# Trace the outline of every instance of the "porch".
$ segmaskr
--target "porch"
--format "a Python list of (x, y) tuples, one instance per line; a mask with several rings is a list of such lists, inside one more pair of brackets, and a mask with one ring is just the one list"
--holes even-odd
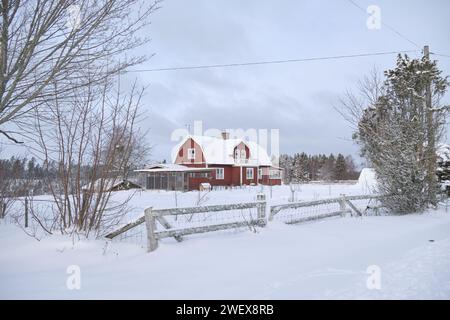
[(197, 190), (201, 182), (208, 182), (211, 178), (211, 174), (212, 168), (207, 168), (187, 167), (182, 165), (172, 164), (158, 164), (145, 167), (147, 168), (136, 170), (144, 175), (144, 184), (146, 189), (153, 190), (182, 191)]

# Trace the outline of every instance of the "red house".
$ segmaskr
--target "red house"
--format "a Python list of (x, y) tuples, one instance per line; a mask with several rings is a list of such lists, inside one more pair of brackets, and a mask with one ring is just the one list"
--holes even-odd
[(147, 173), (146, 188), (151, 189), (184, 190), (197, 190), (206, 184), (213, 186), (234, 186), (258, 184), (271, 185), (280, 185), (282, 172), (280, 168), (273, 166), (270, 158), (264, 148), (254, 142), (241, 139), (231, 139), (225, 131), (220, 138), (205, 136), (188, 136), (177, 145), (173, 154), (174, 164), (170, 165), (161, 164), (148, 167), (138, 171)]

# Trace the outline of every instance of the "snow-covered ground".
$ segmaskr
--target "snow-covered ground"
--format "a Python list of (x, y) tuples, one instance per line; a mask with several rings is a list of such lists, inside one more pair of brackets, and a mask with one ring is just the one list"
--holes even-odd
[[(235, 299), (363, 298), (423, 298), (450, 299), (450, 210), (441, 209), (420, 215), (351, 217), (331, 219), (298, 225), (287, 225), (277, 220), (255, 233), (246, 230), (217, 232), (187, 237), (181, 244), (169, 239), (161, 241), (159, 249), (149, 255), (141, 245), (124, 241), (80, 240), (58, 235), (49, 236), (37, 241), (12, 224), (0, 223), (0, 299), (31, 298), (79, 299), (84, 298), (212, 299), (216, 298)], [(308, 200), (345, 194), (361, 194), (358, 185), (303, 185), (297, 194), (298, 200)], [(211, 192), (205, 204), (253, 201), (258, 189), (254, 187), (240, 190)], [(170, 192), (142, 192), (133, 212), (138, 213), (141, 206), (174, 207), (174, 194)], [(71, 275), (66, 272), (70, 266), (80, 267), (81, 289), (69, 290), (65, 282)], [(290, 188), (283, 186), (272, 189), (272, 203), (286, 203)], [(178, 206), (193, 206), (198, 194), (194, 192), (176, 195)], [(368, 280), (372, 285), (370, 290), (367, 285)]]

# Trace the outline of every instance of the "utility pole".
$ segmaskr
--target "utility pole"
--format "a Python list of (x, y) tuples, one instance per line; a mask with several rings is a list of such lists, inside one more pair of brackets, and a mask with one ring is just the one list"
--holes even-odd
[[(437, 166), (436, 161), (437, 161), (435, 149), (436, 144), (435, 139), (434, 117), (432, 107), (431, 84), (431, 77), (428, 81), (426, 88), (426, 94), (425, 101), (426, 111), (427, 133), (427, 147), (428, 169), (427, 179), (428, 181), (428, 191), (430, 203), (437, 206), (436, 196), (437, 184), (437, 179), (436, 174)], [(430, 55), (429, 46), (425, 45), (423, 51), (424, 57), (427, 62), (430, 62)]]

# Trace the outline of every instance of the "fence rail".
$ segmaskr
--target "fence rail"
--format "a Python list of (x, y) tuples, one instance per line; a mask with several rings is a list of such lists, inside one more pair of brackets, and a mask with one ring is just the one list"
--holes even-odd
[[(357, 213), (357, 215), (362, 215), (361, 211), (355, 207), (351, 201), (358, 200), (364, 200), (379, 199), (384, 196), (370, 195), (348, 196), (343, 195), (340, 197), (332, 198), (310, 201), (290, 203), (286, 204), (271, 206), (270, 210), (269, 221), (273, 220), (275, 215), (277, 215), (280, 211), (288, 209), (295, 209), (307, 207), (311, 207), (328, 204), (336, 203), (340, 205), (340, 210), (333, 213), (336, 215), (350, 213), (353, 209), (353, 211)], [(352, 209), (350, 210), (346, 208), (347, 205)], [(328, 214), (333, 214), (332, 212)]]

